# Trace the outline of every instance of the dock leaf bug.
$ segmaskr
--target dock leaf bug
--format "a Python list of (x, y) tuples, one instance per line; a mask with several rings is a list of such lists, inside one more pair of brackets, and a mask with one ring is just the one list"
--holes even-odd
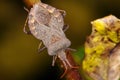
[[(69, 62), (67, 59), (65, 51), (71, 44), (70, 40), (66, 37), (64, 32), (64, 30), (65, 32), (68, 27), (64, 24), (64, 17), (66, 13), (65, 12), (65, 11), (57, 9), (56, 8), (49, 5), (41, 2), (37, 2), (37, 4), (36, 2), (30, 10), (26, 21), (23, 31), (24, 30), (25, 33), (27, 33), (31, 34), (36, 38), (42, 41), (45, 47), (44, 47), (41, 49), (39, 49), (40, 51), (46, 48), (47, 48), (48, 54), (51, 56), (53, 56), (53, 60), (52, 65), (53, 67), (56, 59), (57, 58), (59, 58), (62, 62), (65, 68), (65, 72), (67, 71), (68, 67), (72, 68), (73, 67)], [(29, 31), (26, 30), (26, 25), (28, 22)], [(40, 44), (41, 46), (41, 43)]]

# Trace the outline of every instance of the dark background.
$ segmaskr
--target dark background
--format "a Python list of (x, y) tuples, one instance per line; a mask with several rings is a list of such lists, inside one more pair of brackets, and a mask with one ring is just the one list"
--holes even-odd
[[(0, 80), (59, 80), (59, 78), (62, 73), (61, 73), (57, 66), (53, 67), (51, 65), (52, 61), (52, 57), (48, 55), (46, 50), (39, 54), (38, 53), (37, 51), (38, 45), (40, 41), (34, 38), (33, 36), (27, 35), (22, 31), (23, 29), (24, 23), (26, 19), (28, 13), (23, 8), (25, 5), (22, 0), (0, 0)], [(120, 18), (120, 0), (42, 0), (42, 2), (49, 4), (56, 7), (57, 8), (65, 10), (67, 14), (65, 18), (65, 23), (69, 24), (70, 27), (66, 33), (67, 37), (71, 40), (72, 44), (71, 47), (75, 49), (77, 49), (82, 45), (84, 44), (86, 37), (90, 34), (91, 30), (91, 26), (90, 22), (93, 20), (112, 14), (119, 18)]]

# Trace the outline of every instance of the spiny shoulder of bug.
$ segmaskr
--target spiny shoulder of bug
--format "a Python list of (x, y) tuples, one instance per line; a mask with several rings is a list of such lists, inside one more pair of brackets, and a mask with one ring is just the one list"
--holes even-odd
[[(41, 6), (42, 7), (45, 9), (46, 9), (51, 13), (52, 13), (57, 10), (59, 11), (59, 9), (50, 5), (39, 1), (39, 2), (34, 3), (32, 7), (36, 6), (39, 7)], [(60, 10), (60, 12), (65, 13), (65, 11), (64, 10)], [(64, 15), (65, 15), (65, 14), (64, 13)]]
[[(33, 7), (32, 9), (34, 8), (36, 14), (38, 12), (40, 13), (38, 14), (43, 13), (45, 14), (43, 15), (49, 16), (47, 17), (51, 16), (51, 18), (55, 18), (59, 19), (58, 23), (59, 22), (63, 21), (63, 19), (66, 14), (67, 13), (63, 10), (58, 9), (52, 6), (41, 2), (42, 3), (36, 3)], [(48, 14), (47, 15), (47, 13), (48, 13)], [(54, 19), (54, 21), (55, 21), (55, 20)], [(32, 10), (31, 10), (31, 11), (32, 11)]]
[[(62, 14), (64, 17), (66, 14), (67, 13), (63, 10), (57, 8), (48, 4), (40, 2), (39, 4), (38, 2), (39, 5), (46, 9), (51, 13), (56, 13), (54, 12), (58, 13), (57, 12)], [(57, 13), (56, 16), (58, 16)]]

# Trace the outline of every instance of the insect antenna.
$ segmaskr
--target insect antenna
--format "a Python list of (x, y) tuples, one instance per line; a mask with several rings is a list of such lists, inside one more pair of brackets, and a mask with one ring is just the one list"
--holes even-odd
[(24, 10), (28, 12), (29, 13), (30, 12), (29, 9), (28, 10), (25, 6), (24, 9)]
[(63, 31), (66, 32), (68, 30), (69, 26), (70, 25), (66, 24), (63, 26)]
[(40, 53), (41, 52), (45, 49), (47, 48), (45, 46), (41, 48), (42, 44), (42, 43), (41, 41), (38, 47), (38, 52)]
[(57, 55), (53, 56), (52, 66), (56, 65), (55, 64), (56, 58), (57, 60)]

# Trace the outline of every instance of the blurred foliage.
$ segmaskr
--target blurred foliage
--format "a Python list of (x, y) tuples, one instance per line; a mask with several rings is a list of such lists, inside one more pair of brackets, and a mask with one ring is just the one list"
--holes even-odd
[[(51, 67), (52, 57), (48, 56), (47, 52), (45, 50), (43, 53), (37, 54), (37, 51), (38, 45), (40, 41), (35, 39), (33, 36), (26, 35), (22, 30), (25, 21), (28, 13), (23, 8), (25, 5), (22, 0), (0, 0), (0, 66), (0, 80), (40, 80), (38, 79), (44, 80), (49, 79), (54, 80), (59, 79), (59, 75), (55, 74), (57, 73), (57, 70), (56, 69)], [(90, 22), (93, 20), (106, 15), (113, 14), (117, 16), (118, 17), (120, 17), (120, 11), (119, 9), (120, 5), (120, 1), (118, 0), (110, 0), (112, 1), (106, 0), (58, 0), (42, 0), (42, 2), (49, 4), (56, 7), (57, 8), (65, 10), (67, 13), (66, 17), (65, 18), (65, 22), (67, 25), (68, 23), (70, 27), (66, 33), (67, 37), (71, 40), (72, 44), (71, 48), (72, 47), (75, 48), (79, 48), (85, 41), (86, 36), (91, 33), (91, 27)], [(82, 59), (82, 57), (79, 59), (80, 58), (76, 58), (78, 61)], [(81, 56), (83, 56), (82, 52), (78, 55)], [(75, 52), (76, 55), (75, 56), (78, 54), (76, 53)]]
[(84, 47), (82, 46), (78, 48), (76, 52), (71, 55), (74, 57), (75, 62), (79, 64), (80, 66), (81, 64), (81, 63), (84, 57)]
[[(111, 53), (111, 49), (112, 51), (120, 41), (120, 34), (119, 36), (120, 28), (120, 19), (119, 19), (112, 15), (108, 15), (110, 16), (107, 16), (103, 18), (95, 20), (91, 22), (92, 24), (92, 31), (90, 35), (86, 40), (85, 45), (85, 57), (83, 61), (83, 66), (82, 64), (84, 72), (86, 73), (95, 80), (109, 80), (108, 77), (109, 77), (108, 72), (111, 66), (109, 65), (114, 61), (115, 63), (115, 59), (113, 59), (111, 63), (110, 60), (109, 62), (111, 55), (109, 55), (114, 53)], [(116, 71), (111, 70), (112, 72), (112, 73)], [(111, 80), (115, 80), (113, 77)], [(118, 60), (116, 63), (118, 64)], [(111, 65), (115, 65), (117, 64), (113, 64)]]

